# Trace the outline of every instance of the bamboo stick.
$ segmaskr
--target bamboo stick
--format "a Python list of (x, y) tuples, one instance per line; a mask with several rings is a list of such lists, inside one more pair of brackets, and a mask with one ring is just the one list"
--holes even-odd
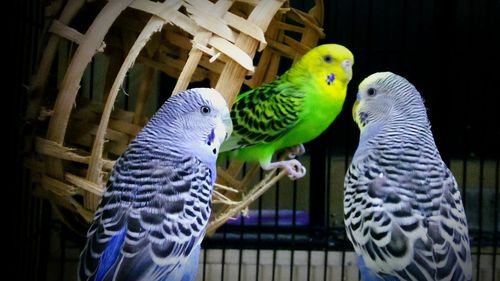
[(191, 17), (196, 23), (199, 27), (219, 36), (231, 42), (235, 42), (236, 34), (237, 33), (233, 32), (221, 18), (227, 11), (231, 7), (232, 3), (231, 1), (218, 1), (217, 3), (213, 4), (207, 1), (201, 1), (185, 0), (186, 11), (191, 14)]
[[(163, 72), (172, 77), (179, 77), (182, 70), (181, 66), (182, 66), (183, 61), (179, 59), (174, 59), (160, 54), (158, 60), (153, 60), (153, 59), (141, 56), (138, 57), (137, 61), (146, 65), (154, 68)], [(206, 70), (198, 68), (196, 68), (191, 77), (191, 81), (201, 81), (208, 76)]]
[(257, 40), (261, 43), (259, 47), (259, 51), (262, 51), (266, 47), (267, 43), (264, 34), (263, 30), (257, 25), (251, 22), (233, 14), (229, 12), (224, 15), (223, 19), (227, 22), (228, 25), (238, 30), (243, 33), (244, 33)]
[[(226, 65), (219, 78), (216, 88), (225, 98), (230, 108), (234, 102), (235, 97), (239, 91), (239, 90), (248, 71), (239, 64), (240, 63), (230, 61)], [(278, 9), (280, 8), (284, 1), (282, 0), (261, 1), (254, 9), (247, 19), (258, 26), (263, 30), (266, 30), (272, 18)], [(237, 39), (235, 45), (251, 57), (253, 57), (257, 48), (258, 42), (248, 35), (240, 34)]]
[[(144, 109), (152, 90), (152, 85), (151, 81), (153, 81), (155, 72), (153, 68), (145, 66), (141, 74), (140, 81), (138, 96), (136, 102), (135, 112), (134, 117), (132, 123), (136, 125), (143, 125), (142, 122), (144, 113)], [(135, 135), (139, 132), (137, 130), (134, 135)]]
[[(45, 139), (37, 137), (36, 140), (36, 151), (42, 155), (44, 155), (60, 159), (65, 160), (71, 161), (84, 164), (88, 164), (90, 160), (90, 156), (83, 156), (73, 152), (76, 149), (65, 147), (52, 141)], [(107, 159), (103, 159), (103, 168), (108, 170), (112, 170), (111, 169), (115, 162)]]
[[(60, 36), (61, 37), (78, 44), (81, 44), (84, 39), (84, 35), (79, 32), (76, 30), (64, 24), (56, 19), (52, 23), (51, 27), (49, 28), (49, 32), (51, 32)], [(98, 48), (95, 50), (98, 52), (103, 52), (106, 45), (103, 41)]]
[[(203, 52), (198, 48), (192, 47), (187, 60), (180, 74), (177, 82), (171, 94), (175, 94), (181, 91), (186, 90), (191, 79), (192, 74), (194, 73), (203, 54)], [(198, 28), (196, 34), (192, 40), (198, 44), (206, 46), (209, 40), (212, 35), (212, 33), (201, 28)], [(232, 1), (226, 0), (219, 0), (212, 8), (214, 16), (222, 16), (223, 13), (227, 11), (232, 4)]]
[(87, 180), (78, 176), (74, 175), (70, 173), (65, 173), (65, 179), (70, 183), (84, 190), (94, 194), (100, 197), (101, 197), (103, 192), (104, 192), (105, 187), (103, 186)]
[(43, 175), (41, 181), (41, 185), (45, 188), (58, 195), (62, 197), (66, 197), (77, 194), (77, 188), (73, 186), (67, 184), (63, 182), (45, 175)]
[(276, 169), (270, 171), (260, 183), (249, 191), (247, 196), (246, 196), (240, 201), (238, 205), (232, 206), (228, 210), (228, 211), (221, 214), (210, 221), (206, 231), (207, 235), (211, 235), (221, 226), (228, 220), (236, 215), (240, 212), (247, 207), (264, 193), (271, 187), (280, 179), (287, 174), (287, 170), (282, 170), (278, 175), (274, 175), (276, 171)]
[[(90, 61), (96, 50), (100, 45), (109, 28), (118, 15), (123, 11), (132, 0), (111, 1), (105, 5), (87, 31), (84, 42), (78, 48), (68, 68), (55, 103), (54, 108), (57, 108), (50, 120), (47, 135), (47, 139), (52, 140), (60, 144), (64, 142), (64, 136), (66, 131), (70, 113), (76, 97), (79, 87), (79, 82), (87, 65)], [(47, 164), (48, 174), (58, 179), (62, 179), (64, 174), (61, 161), (56, 159), (48, 159)]]
[(222, 52), (228, 56), (244, 68), (253, 73), (255, 69), (253, 65), (253, 62), (249, 55), (243, 51), (239, 48), (232, 44), (222, 38), (216, 36), (212, 36), (208, 42), (208, 43)]
[[(106, 130), (109, 120), (119, 89), (122, 84), (128, 70), (132, 65), (142, 49), (153, 33), (158, 32), (166, 22), (164, 20), (156, 16), (152, 16), (151, 18), (144, 28), (131, 48), (123, 64), (119, 71), (108, 96), (105, 105), (92, 149), (92, 153), (87, 176), (87, 180), (100, 184), (101, 180), (100, 175), (102, 167), (102, 156)], [(85, 207), (95, 209), (98, 203), (98, 199), (94, 196), (89, 196), (85, 202)]]
[[(262, 54), (258, 64), (256, 73), (252, 76), (251, 80), (245, 82), (252, 88), (254, 88), (260, 85), (264, 82), (269, 82), (264, 79), (269, 76), (270, 70), (275, 78), (277, 73), (278, 68), (270, 65), (270, 62), (275, 62), (277, 56), (277, 63), (279, 63), (279, 57), (272, 53), (270, 49), (265, 49)], [(274, 41), (279, 37), (282, 32), (278, 27), (279, 26), (273, 23), (278, 22), (282, 22), (274, 19), (268, 29), (266, 33), (267, 37)], [(281, 21), (284, 16), (282, 15), (278, 15), (274, 17), (278, 17)]]
[[(49, 38), (36, 73), (33, 77), (29, 87), (29, 93), (31, 93), (30, 102), (27, 106), (26, 115), (26, 120), (36, 120), (41, 103), (41, 102), (45, 92), (48, 76), (61, 38), (57, 34), (52, 34)], [(69, 0), (65, 6), (59, 18), (59, 22), (66, 25), (69, 24), (74, 17), (84, 4), (86, 0)]]

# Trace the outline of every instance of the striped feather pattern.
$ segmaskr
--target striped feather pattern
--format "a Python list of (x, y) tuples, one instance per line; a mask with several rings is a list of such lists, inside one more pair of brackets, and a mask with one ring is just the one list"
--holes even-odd
[[(90, 238), (82, 255), (83, 265), (80, 269), (81, 280), (91, 280), (99, 265), (99, 259), (111, 238), (122, 230), (126, 231), (125, 239), (118, 258), (109, 271), (111, 275), (103, 280), (112, 280), (113, 274), (120, 278), (121, 268), (126, 269), (125, 273), (129, 274), (134, 269), (143, 272), (135, 277), (152, 275), (157, 276), (165, 276), (185, 262), (194, 248), (200, 245), (210, 214), (210, 201), (214, 176), (209, 168), (194, 157), (181, 156), (177, 151), (150, 151), (140, 143), (133, 143), (127, 152), (118, 161), (108, 183), (109, 184), (88, 234)], [(150, 268), (139, 268), (145, 264), (154, 265)]]
[(385, 279), (396, 277), (402, 280), (472, 280), (470, 249), (465, 213), (455, 178), (442, 160), (435, 144), (422, 100), (420, 95), (410, 83), (400, 76), (385, 74), (382, 79), (380, 76), (370, 77), (360, 85), (360, 93), (370, 87), (375, 87), (379, 95), (391, 95), (379, 99), (393, 98), (394, 102), (383, 115), (370, 110), (376, 107), (376, 98), (360, 102), (358, 113), (364, 112), (367, 117), (364, 123), (360, 124), (361, 130), (360, 143), (345, 178), (344, 201), (345, 222), (347, 234), (358, 255), (362, 256), (367, 267)]
[(275, 141), (286, 133), (297, 124), (305, 95), (303, 91), (295, 87), (294, 84), (287, 80), (287, 76), (285, 75), (279, 79), (272, 82), (261, 87), (256, 88), (244, 95), (239, 96), (234, 108), (230, 114), (233, 121), (234, 131), (239, 138), (238, 143), (238, 147), (243, 147), (255, 143), (267, 143)]
[(205, 88), (198, 88), (185, 91), (168, 99), (165, 103), (136, 137), (116, 162), (109, 179), (108, 184), (87, 235), (88, 239), (80, 257), (79, 272), (79, 280), (194, 280), (196, 276), (200, 244), (204, 236), (211, 210), (210, 202), (216, 174), (215, 163), (221, 142), (231, 133), (231, 123), (228, 109), (225, 101), (216, 90)]

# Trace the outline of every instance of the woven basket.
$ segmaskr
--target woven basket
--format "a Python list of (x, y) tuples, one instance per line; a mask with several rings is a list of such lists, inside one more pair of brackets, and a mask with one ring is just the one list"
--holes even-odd
[[(252, 88), (276, 78), (281, 58), (296, 60), (322, 39), (323, 3), (319, 0), (308, 13), (293, 8), (284, 0), (207, 1), (203, 0), (166, 1), (162, 3), (145, 0), (122, 0), (87, 4), (85, 0), (70, 0), (59, 7), (55, 6), (46, 7), (46, 11), (56, 18), (50, 24), (48, 40), (37, 71), (30, 86), (30, 98), (26, 115), (28, 121), (39, 123), (37, 137), (31, 137), (36, 151), (26, 161), (36, 185), (35, 194), (49, 199), (57, 213), (65, 223), (74, 228), (75, 221), (87, 223), (92, 219), (115, 159), (125, 150), (128, 144), (147, 121), (145, 105), (150, 98), (152, 77), (157, 69), (178, 80), (172, 94), (190, 87), (190, 83), (208, 79), (211, 86), (218, 90), (231, 106), (243, 83)], [(270, 171), (256, 184), (251, 184), (259, 168), (256, 164), (243, 176), (239, 175), (243, 164), (232, 162), (227, 169), (218, 168), (218, 180), (214, 197), (215, 205), (208, 232), (212, 233), (230, 218), (238, 214), (283, 176), (285, 172)], [(95, 54), (104, 51), (113, 63), (106, 75), (105, 97), (102, 103), (76, 100), (84, 72)], [(114, 108), (118, 93), (130, 68), (134, 63), (143, 65), (139, 88), (132, 111)], [(58, 70), (62, 77), (53, 102), (47, 104), (49, 74), (62, 40), (70, 40), (75, 47), (70, 57), (57, 56)], [(76, 17), (83, 17), (81, 10), (98, 9), (84, 35), (68, 24)], [(122, 44), (113, 44), (118, 39)], [(259, 59), (254, 57), (259, 51)]]

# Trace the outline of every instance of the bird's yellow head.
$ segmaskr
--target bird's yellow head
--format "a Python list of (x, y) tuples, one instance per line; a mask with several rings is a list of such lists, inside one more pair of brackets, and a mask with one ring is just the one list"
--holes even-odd
[(352, 67), (354, 63), (354, 58), (352, 52), (344, 46), (336, 44), (324, 44), (316, 47), (307, 52), (289, 71), (289, 78), (307, 87), (311, 92), (336, 103), (338, 105), (342, 105), (345, 99), (347, 86), (352, 77)]
[(324, 44), (316, 47), (307, 52), (296, 64), (302, 66), (298, 68), (304, 68), (322, 81), (317, 81), (328, 86), (339, 81), (346, 84), (352, 79), (352, 67), (354, 63), (354, 57), (351, 51), (342, 45), (336, 44)]

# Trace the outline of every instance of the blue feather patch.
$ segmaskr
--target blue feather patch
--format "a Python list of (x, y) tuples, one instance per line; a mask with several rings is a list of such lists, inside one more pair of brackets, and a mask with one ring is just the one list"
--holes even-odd
[(187, 264), (184, 265), (184, 273), (182, 278), (181, 281), (188, 281), (195, 280), (198, 270), (198, 266), (200, 250), (200, 245), (197, 245), (193, 250), (188, 259)]
[(358, 255), (357, 260), (358, 268), (359, 268), (361, 276), (361, 280), (364, 281), (399, 281), (399, 278), (398, 278), (394, 276), (387, 276), (381, 277), (371, 270), (366, 266), (362, 257)]
[(333, 73), (329, 73), (331, 74), (327, 75), (326, 81), (328, 85), (331, 85), (335, 79), (335, 75)]
[(213, 128), (211, 132), (208, 136), (207, 140), (207, 144), (210, 145), (212, 144), (215, 138), (215, 133)]
[(126, 231), (126, 226), (121, 231), (114, 236), (108, 243), (104, 252), (103, 252), (95, 278), (96, 281), (102, 280), (106, 274), (116, 261), (120, 255), (120, 251), (125, 237)]

